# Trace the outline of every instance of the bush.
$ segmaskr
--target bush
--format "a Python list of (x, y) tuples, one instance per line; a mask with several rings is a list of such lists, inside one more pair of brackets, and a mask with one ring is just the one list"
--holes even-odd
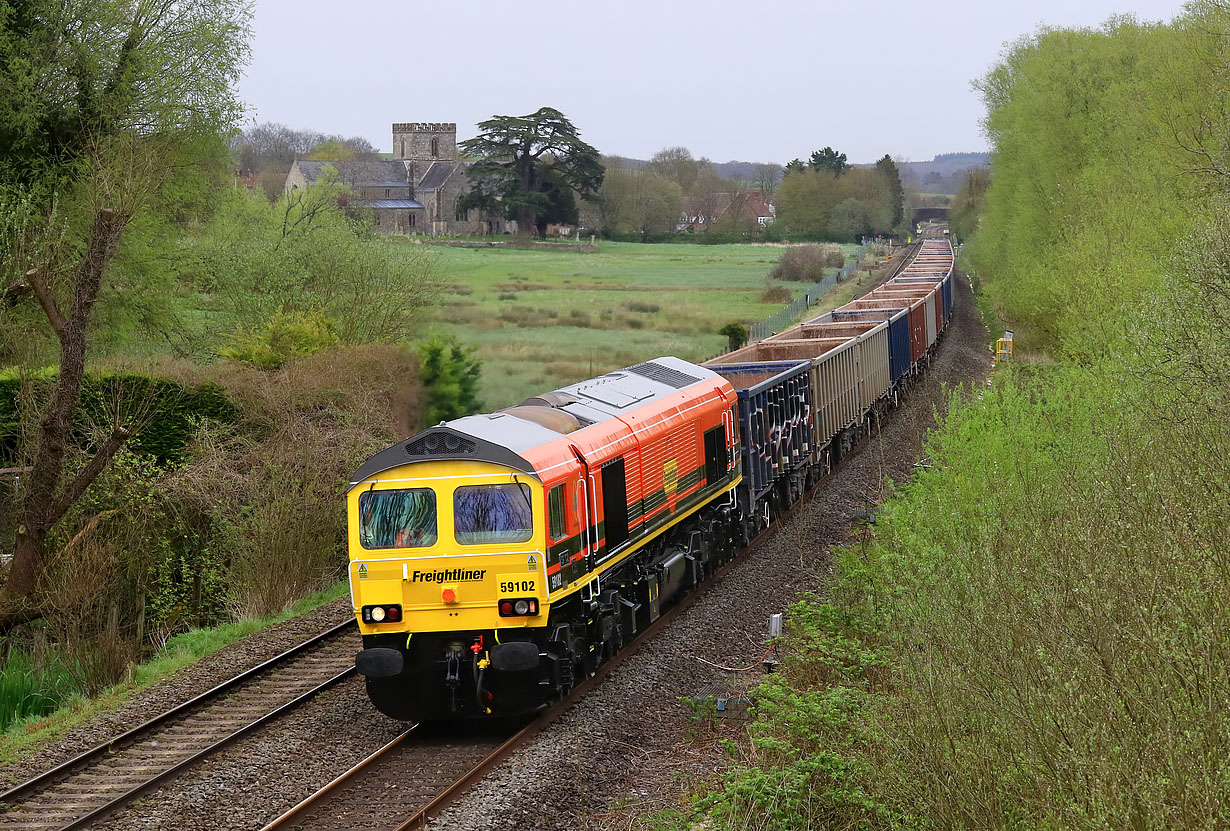
[(481, 371), (481, 361), (476, 357), (473, 349), (465, 348), (452, 336), (436, 336), (427, 341), (419, 348), (422, 359), (421, 379), (427, 396), (423, 425), (428, 426), (477, 412), (480, 406), (478, 399), (478, 384)]
[[(204, 290), (224, 315), (211, 315), (207, 320), (221, 320), (228, 330), (238, 321), (240, 333), (262, 332), (279, 313), (309, 317), (319, 314), (329, 321), (337, 343), (352, 345), (376, 342), (396, 343), (414, 339), (424, 310), (434, 302), (442, 289), (431, 254), (424, 246), (402, 245), (369, 232), (371, 227), (346, 215), (337, 203), (338, 189), (327, 184), (286, 195), (273, 207), (256, 194), (228, 193), (213, 220), (193, 245), (181, 252), (179, 266), (183, 279)], [(215, 343), (220, 333), (208, 331), (196, 333), (202, 342)], [(252, 354), (262, 355), (259, 338)]]
[(242, 366), (221, 366), (213, 375), (240, 411), (237, 426), (214, 425), (203, 430), (193, 446), (191, 460), (167, 482), (168, 493), (205, 556), (205, 568), (219, 567), (223, 579), (216, 584), (233, 616), (257, 616), (281, 611), (299, 598), (335, 580), (345, 569), (345, 504), (342, 496), (350, 475), (367, 456), (410, 432), (418, 420), (419, 395), (416, 360), (410, 352), (390, 345), (331, 349), (289, 361), (277, 371), (265, 372)]
[(831, 244), (796, 245), (785, 249), (770, 275), (772, 279), (785, 281), (815, 283), (823, 279), (825, 270), (831, 268), (841, 268), (845, 260), (844, 250), (841, 245)]
[(761, 303), (788, 304), (792, 301), (792, 295), (789, 289), (779, 286), (766, 288), (761, 294), (759, 299)]
[(338, 344), (336, 324), (317, 309), (311, 313), (278, 311), (261, 331), (245, 332), (231, 337), (231, 346), (218, 350), (221, 356), (234, 362), (247, 364), (262, 369), (278, 369), (289, 359), (308, 355)]
[(734, 351), (740, 348), (747, 343), (750, 335), (749, 330), (743, 324), (736, 322), (725, 324), (717, 333), (727, 338), (729, 351)]
[[(126, 446), (133, 452), (152, 455), (160, 464), (179, 460), (199, 421), (206, 418), (228, 423), (235, 417), (235, 410), (217, 384), (178, 380), (131, 372), (108, 372), (87, 377), (83, 383), (80, 408), (75, 418), (77, 441), (87, 446), (93, 432), (100, 426), (108, 425), (117, 416), (131, 427), (134, 434)], [(19, 457), (21, 411), (27, 407), (34, 408), (49, 395), (55, 375), (34, 378), (0, 377), (0, 466), (17, 465)]]

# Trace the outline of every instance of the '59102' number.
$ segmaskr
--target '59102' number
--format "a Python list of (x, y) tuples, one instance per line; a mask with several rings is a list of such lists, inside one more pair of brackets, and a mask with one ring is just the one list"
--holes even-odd
[(502, 581), (500, 584), (500, 592), (505, 593), (532, 592), (535, 590), (535, 581), (531, 579), (522, 580)]

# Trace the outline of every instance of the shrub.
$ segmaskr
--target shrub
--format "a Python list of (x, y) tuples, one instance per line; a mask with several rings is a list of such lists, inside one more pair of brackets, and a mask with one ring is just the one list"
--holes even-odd
[(249, 365), (262, 369), (278, 369), (290, 358), (306, 356), (339, 343), (336, 325), (319, 310), (310, 312), (277, 312), (261, 331), (240, 333), (231, 337), (231, 346), (220, 349), (218, 353), (228, 360)]
[(824, 276), (824, 271), (829, 268), (841, 268), (845, 260), (844, 249), (838, 244), (810, 244), (790, 247), (784, 250), (773, 270), (770, 274), (770, 278), (785, 281), (814, 283), (820, 281)]
[(789, 289), (780, 286), (766, 288), (761, 294), (759, 299), (762, 303), (785, 304), (791, 303), (792, 295)]
[[(435, 269), (433, 255), (425, 246), (401, 245), (368, 233), (368, 225), (347, 216), (337, 203), (337, 187), (326, 183), (285, 195), (272, 208), (263, 198), (241, 193), (227, 193), (214, 218), (194, 244), (183, 249), (178, 265), (183, 279), (205, 289), (222, 312), (221, 320), (236, 321), (248, 332), (261, 332), (279, 312), (311, 316), (319, 312), (330, 321), (336, 342), (352, 345), (374, 342), (398, 343), (415, 337), (423, 311), (435, 301), (442, 288)], [(203, 340), (211, 343), (214, 333), (205, 331)]]
[(422, 360), (421, 380), (426, 391), (427, 401), (423, 422), (427, 426), (473, 413), (479, 409), (478, 392), (478, 383), (481, 372), (481, 361), (477, 358), (473, 349), (465, 348), (452, 336), (436, 336), (425, 342), (420, 348)]
[(740, 348), (747, 343), (750, 335), (749, 330), (743, 324), (736, 322), (725, 324), (717, 333), (727, 338), (728, 342), (729, 351), (734, 351)]
[(394, 346), (374, 346), (330, 349), (290, 361), (273, 373), (229, 364), (211, 373), (241, 413), (236, 425), (206, 425), (193, 446), (189, 463), (174, 473), (166, 484), (167, 495), (200, 557), (201, 581), (208, 590), (219, 591), (231, 615), (257, 616), (278, 611), (338, 578), (345, 566), (345, 504), (342, 496), (350, 475), (367, 456), (409, 432), (417, 425), (420, 393), (414, 354)]
[[(88, 444), (90, 432), (98, 425), (108, 424), (117, 416), (130, 426), (134, 434), (126, 446), (136, 453), (149, 454), (161, 463), (179, 460), (200, 419), (229, 421), (236, 417), (234, 408), (217, 385), (195, 379), (185, 381), (126, 371), (87, 376), (83, 384), (80, 407), (75, 419), (77, 439)], [(50, 390), (56, 376), (50, 374), (36, 378), (0, 378), (0, 460), (16, 466), (19, 455), (21, 410), (35, 406)]]

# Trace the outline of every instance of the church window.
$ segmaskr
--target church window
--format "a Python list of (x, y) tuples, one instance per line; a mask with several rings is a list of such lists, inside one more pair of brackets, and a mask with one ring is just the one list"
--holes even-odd
[(432, 158), (437, 158), (439, 154), (439, 139), (434, 136), (431, 140), (431, 154)]
[(409, 227), (414, 227), (416, 224), (416, 217), (412, 212), (407, 214), (407, 223)]
[(375, 212), (374, 219), (375, 225), (380, 226), (381, 222), (380, 212)]
[(386, 199), (390, 197), (391, 189), (387, 188), (385, 190), (385, 194), (384, 194)]
[(459, 208), (456, 212), (456, 221), (461, 222), (469, 222), (468, 214), (468, 210), (462, 210)]

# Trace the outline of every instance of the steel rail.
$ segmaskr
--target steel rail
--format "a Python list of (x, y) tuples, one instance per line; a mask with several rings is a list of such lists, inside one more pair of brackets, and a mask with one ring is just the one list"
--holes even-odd
[(210, 755), (240, 739), (341, 681), (355, 674), (356, 670), (351, 666), (322, 683), (229, 734), (224, 738), (166, 769), (95, 810), (61, 827), (60, 831), (73, 831), (104, 818), (121, 809), (150, 789), (166, 781)]
[(351, 780), (360, 772), (381, 758), (400, 744), (405, 739), (418, 729), (419, 725), (415, 724), (369, 756), (368, 756), (269, 823), (263, 827), (262, 831), (281, 827), (298, 819), (319, 801)]
[[(251, 679), (287, 662), (357, 624), (355, 618), (350, 618), (170, 709), (70, 759), (19, 784), (0, 794), (0, 803), (12, 806), (53, 786), (69, 776), (82, 770), (117, 750), (124, 749), (192, 710), (237, 688)], [(178, 763), (99, 809), (109, 814), (154, 783), (161, 782), (204, 757), (336, 683), (354, 672), (352, 667), (248, 724), (211, 746)], [(95, 811), (62, 827), (66, 829), (79, 827), (85, 822), (99, 819), (100, 813)]]

